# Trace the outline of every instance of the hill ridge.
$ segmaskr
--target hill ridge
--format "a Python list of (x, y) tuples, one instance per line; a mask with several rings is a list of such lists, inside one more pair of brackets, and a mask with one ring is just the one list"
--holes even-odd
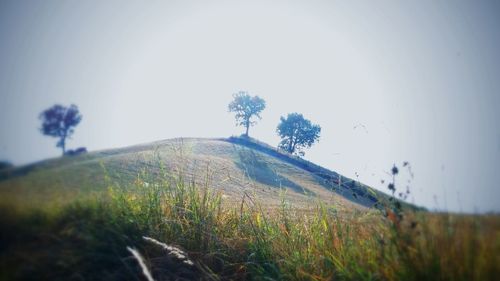
[[(297, 156), (287, 153), (255, 139), (246, 137), (230, 137), (228, 138), (221, 138), (221, 140), (245, 146), (256, 149), (271, 156), (275, 157), (301, 168), (322, 178), (328, 182), (344, 188), (351, 189), (359, 196), (366, 196), (375, 203), (378, 202), (377, 193), (384, 194), (360, 182), (344, 176), (327, 168)], [(370, 192), (366, 192), (363, 188), (368, 189)]]

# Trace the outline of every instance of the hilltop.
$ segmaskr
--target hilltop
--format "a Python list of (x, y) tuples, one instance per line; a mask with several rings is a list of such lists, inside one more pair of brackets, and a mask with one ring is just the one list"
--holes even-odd
[(158, 173), (163, 170), (172, 175), (182, 173), (186, 180), (202, 183), (209, 181), (209, 185), (221, 191), (225, 200), (229, 202), (239, 202), (244, 193), (251, 194), (267, 205), (277, 205), (283, 193), (293, 205), (304, 206), (318, 200), (333, 204), (343, 209), (362, 209), (373, 206), (380, 200), (388, 197), (365, 185), (298, 157), (279, 151), (275, 148), (255, 139), (238, 137), (216, 139), (186, 138), (171, 139), (122, 148), (92, 152), (82, 155), (56, 158), (0, 172), (0, 192), (15, 201), (42, 202), (77, 196), (92, 194), (106, 188), (110, 180), (118, 183), (134, 180), (141, 172)]

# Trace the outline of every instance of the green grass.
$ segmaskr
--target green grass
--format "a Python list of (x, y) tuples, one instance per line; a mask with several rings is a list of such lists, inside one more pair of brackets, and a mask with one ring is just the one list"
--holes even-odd
[[(480, 280), (497, 280), (500, 273), (500, 220), (498, 216), (477, 216), (427, 213), (406, 210), (401, 220), (388, 207), (386, 216), (379, 210), (342, 212), (335, 206), (319, 200), (308, 209), (298, 208), (286, 200), (285, 189), (280, 194), (281, 202), (274, 207), (265, 206), (251, 194), (244, 192), (238, 204), (225, 202), (220, 190), (212, 188), (207, 174), (205, 184), (197, 183), (181, 173), (171, 173), (161, 166), (154, 174), (144, 169), (131, 181), (117, 181), (108, 178), (106, 191), (76, 200), (69, 200), (65, 203), (26, 206), (12, 201), (0, 200), (1, 211), (0, 228), (2, 232), (0, 246), (1, 280), (143, 280), (143, 274), (137, 262), (126, 247), (136, 248), (143, 257), (155, 280), (172, 280), (176, 278), (211, 280)], [(144, 240), (143, 236), (151, 237), (170, 245), (176, 245), (184, 249), (196, 266), (185, 266), (168, 257), (164, 252)]]
[[(447, 280), (496, 280), (500, 273), (500, 217), (496, 215), (463, 215), (425, 212), (403, 205), (402, 217), (394, 201), (384, 200), (381, 209), (369, 209), (348, 200), (360, 201), (325, 184), (328, 171), (300, 159), (293, 159), (258, 143), (242, 145), (220, 140), (178, 140), (88, 154), (72, 158), (53, 159), (16, 170), (0, 183), (0, 280), (145, 280), (141, 267), (128, 249), (137, 249), (155, 280)], [(183, 263), (170, 252), (144, 238), (144, 236), (184, 249), (193, 266)], [(359, 184), (358, 195), (365, 189)]]

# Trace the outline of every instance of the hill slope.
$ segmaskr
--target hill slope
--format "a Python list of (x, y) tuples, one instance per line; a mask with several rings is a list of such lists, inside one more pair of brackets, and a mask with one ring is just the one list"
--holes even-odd
[(364, 185), (342, 176), (334, 172), (304, 160), (278, 151), (270, 146), (252, 139), (244, 138), (212, 139), (174, 139), (117, 149), (93, 152), (84, 155), (52, 159), (6, 171), (0, 173), (0, 195), (17, 202), (28, 202), (32, 204), (59, 200), (96, 193), (106, 188), (109, 180), (123, 184), (135, 179), (143, 171), (150, 173), (159, 173), (163, 168), (171, 175), (182, 175), (187, 180), (209, 185), (220, 190), (227, 202), (240, 202), (244, 193), (255, 195), (263, 204), (274, 205), (279, 204), (281, 196), (286, 189), (286, 197), (294, 205), (305, 206), (314, 201), (320, 200), (337, 205), (340, 209), (362, 209), (373, 206), (378, 200), (384, 200), (386, 196)]

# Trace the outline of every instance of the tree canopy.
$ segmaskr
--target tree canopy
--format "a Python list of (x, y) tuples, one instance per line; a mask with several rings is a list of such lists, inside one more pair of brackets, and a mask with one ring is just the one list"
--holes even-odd
[(254, 116), (261, 119), (260, 113), (265, 109), (265, 101), (261, 98), (257, 96), (250, 96), (247, 92), (241, 91), (233, 95), (233, 101), (228, 105), (229, 112), (234, 112), (237, 126), (245, 126), (246, 130), (244, 135), (248, 137), (249, 127), (255, 125), (256, 121), (251, 121)]
[(66, 152), (66, 139), (71, 137), (74, 132), (74, 128), (81, 122), (82, 116), (79, 112), (77, 105), (72, 105), (68, 107), (56, 104), (41, 113), (39, 117), (42, 122), (42, 125), (40, 129), (41, 133), (45, 135), (55, 137), (60, 139), (55, 146), (62, 148), (63, 156)]
[(296, 154), (302, 156), (306, 153), (302, 149), (311, 147), (316, 142), (319, 140), (321, 129), (319, 125), (314, 124), (309, 120), (305, 119), (302, 114), (296, 113), (290, 113), (286, 118), (282, 116), (279, 124), (277, 128), (277, 133), (282, 139), (278, 147), (292, 154)]

